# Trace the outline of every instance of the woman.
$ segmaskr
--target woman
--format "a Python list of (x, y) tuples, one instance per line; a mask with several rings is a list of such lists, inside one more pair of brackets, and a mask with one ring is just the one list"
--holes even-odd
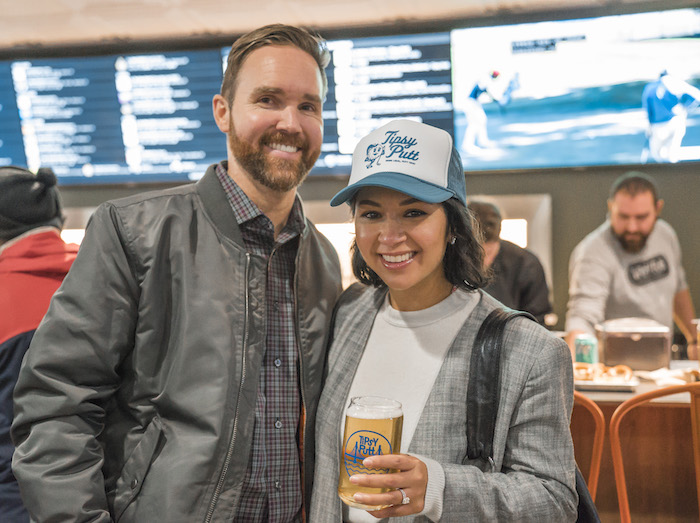
[[(572, 521), (576, 519), (575, 464), (569, 426), (573, 392), (572, 367), (568, 346), (531, 320), (516, 318), (508, 324), (500, 371), (499, 406), (494, 437), (494, 465), (466, 458), (466, 401), (471, 348), (479, 326), (490, 311), (502, 305), (478, 289), (484, 285), (483, 252), (473, 230), (471, 217), (467, 210), (463, 168), (449, 134), (432, 126), (400, 119), (383, 126), (360, 141), (354, 155), (350, 184), (333, 198), (330, 205), (351, 204), (357, 234), (353, 248), (353, 270), (361, 283), (350, 288), (339, 300), (328, 359), (328, 374), (318, 410), (315, 477), (310, 518), (312, 522), (373, 521), (377, 518), (411, 516), (401, 521)], [(399, 470), (388, 474), (356, 475), (350, 480), (359, 486), (387, 487), (392, 490), (381, 494), (354, 494), (358, 504), (391, 506), (371, 513), (343, 505), (337, 494), (341, 432), (345, 410), (351, 396), (385, 396), (402, 402), (404, 414), (402, 453), (366, 458), (364, 466)], [(382, 145), (384, 153), (366, 157), (372, 146)]]

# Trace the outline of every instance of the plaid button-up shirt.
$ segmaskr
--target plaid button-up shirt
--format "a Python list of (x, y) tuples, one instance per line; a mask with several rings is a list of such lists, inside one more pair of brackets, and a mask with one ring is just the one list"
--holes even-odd
[(275, 241), (273, 224), (228, 175), (226, 167), (220, 163), (215, 170), (231, 205), (247, 250), (251, 254), (264, 257), (267, 261), (266, 296), (266, 327), (265, 346), (255, 409), (255, 424), (250, 458), (243, 484), (240, 502), (234, 522), (300, 522), (302, 502), (301, 477), (297, 436), (301, 410), (298, 370), (298, 356), (295, 323), (293, 286), (296, 254), (300, 235), (305, 224), (300, 199), (295, 200), (286, 225)]

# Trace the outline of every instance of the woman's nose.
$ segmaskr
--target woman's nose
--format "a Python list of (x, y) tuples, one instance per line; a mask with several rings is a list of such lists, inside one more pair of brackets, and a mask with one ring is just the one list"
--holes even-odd
[(379, 242), (390, 245), (402, 242), (406, 239), (405, 231), (401, 225), (401, 224), (394, 220), (388, 219), (382, 228), (379, 235)]

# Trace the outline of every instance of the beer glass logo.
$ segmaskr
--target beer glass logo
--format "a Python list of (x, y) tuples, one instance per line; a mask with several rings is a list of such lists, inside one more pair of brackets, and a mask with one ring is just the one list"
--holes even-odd
[(387, 438), (381, 434), (376, 432), (365, 430), (360, 430), (351, 434), (347, 439), (344, 450), (344, 461), (347, 474), (350, 476), (354, 474), (386, 474), (391, 471), (388, 469), (369, 469), (363, 466), (362, 462), (366, 457), (383, 454), (389, 454), (393, 453), (391, 444)]

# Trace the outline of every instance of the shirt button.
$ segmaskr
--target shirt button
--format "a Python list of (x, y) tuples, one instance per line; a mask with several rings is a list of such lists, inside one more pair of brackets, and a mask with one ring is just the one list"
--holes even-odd
[(131, 481), (130, 486), (132, 490), (136, 488), (138, 485), (138, 479), (134, 478)]
[(279, 429), (282, 428), (282, 423), (278, 418), (274, 424), (275, 428)]
[(280, 490), (281, 488), (281, 482), (279, 480), (275, 480), (274, 485), (275, 489)]
[(275, 367), (280, 367), (282, 363), (282, 360), (278, 358), (274, 360), (274, 363)]
[(274, 301), (273, 304), (273, 308), (275, 311), (279, 311), (280, 308), (279, 303), (278, 301)]

